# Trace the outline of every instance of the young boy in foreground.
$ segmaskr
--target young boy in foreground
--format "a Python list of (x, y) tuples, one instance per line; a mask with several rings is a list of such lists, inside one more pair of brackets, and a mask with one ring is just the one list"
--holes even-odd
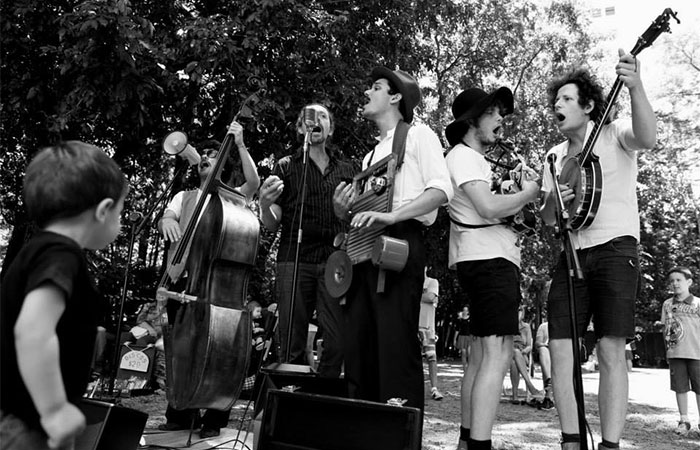
[(77, 406), (88, 384), (100, 308), (100, 297), (91, 278), (83, 249), (98, 250), (111, 243), (120, 232), (120, 218), (128, 188), (127, 181), (117, 164), (98, 148), (78, 141), (69, 141), (41, 150), (28, 166), (24, 180), (24, 200), (29, 216), (41, 229), (22, 249), (3, 276), (0, 292), (0, 331), (2, 375), (0, 379), (0, 446), (3, 450), (20, 449), (72, 448), (75, 438), (85, 426), (85, 418)]

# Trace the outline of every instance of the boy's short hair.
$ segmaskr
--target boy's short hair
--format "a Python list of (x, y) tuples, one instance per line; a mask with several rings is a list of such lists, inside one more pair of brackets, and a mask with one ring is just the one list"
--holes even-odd
[(667, 277), (671, 275), (673, 273), (679, 273), (684, 275), (686, 279), (692, 279), (692, 273), (689, 268), (682, 266), (675, 266), (667, 272)]
[(126, 178), (119, 167), (107, 154), (97, 147), (80, 141), (66, 141), (40, 150), (27, 167), (23, 183), (24, 201), (29, 218), (42, 228), (53, 220), (76, 216), (93, 207), (106, 198), (111, 198), (116, 202), (126, 194), (128, 187)]

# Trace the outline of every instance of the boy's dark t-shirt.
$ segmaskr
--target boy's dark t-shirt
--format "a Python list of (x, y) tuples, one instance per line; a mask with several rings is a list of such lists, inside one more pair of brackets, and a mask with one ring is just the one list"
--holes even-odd
[(0, 288), (0, 409), (5, 413), (17, 416), (33, 428), (41, 429), (38, 413), (19, 372), (15, 343), (14, 328), (26, 295), (36, 288), (49, 283), (58, 287), (65, 295), (65, 309), (57, 324), (56, 333), (58, 337), (61, 372), (68, 400), (72, 403), (78, 403), (88, 384), (99, 317), (101, 299), (91, 280), (83, 252), (76, 242), (64, 236), (51, 232), (41, 231), (32, 238), (18, 254), (8, 269)]

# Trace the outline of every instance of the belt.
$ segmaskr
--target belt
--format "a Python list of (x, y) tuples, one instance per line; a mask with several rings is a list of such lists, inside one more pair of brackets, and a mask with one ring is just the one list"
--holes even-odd
[(632, 243), (637, 244), (637, 239), (632, 236), (631, 236), (625, 235), (627, 236), (623, 236), (617, 237), (607, 242), (610, 243), (614, 244), (621, 243)]

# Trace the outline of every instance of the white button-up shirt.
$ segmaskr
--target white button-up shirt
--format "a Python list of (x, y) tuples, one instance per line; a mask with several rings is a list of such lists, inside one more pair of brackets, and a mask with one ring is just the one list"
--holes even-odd
[[(418, 124), (410, 127), (406, 141), (406, 149), (403, 164), (396, 174), (394, 181), (394, 194), (392, 206), (393, 211), (417, 198), (422, 193), (431, 187), (445, 192), (447, 202), (453, 197), (453, 191), (441, 144), (437, 135), (427, 126), (423, 124)], [(388, 132), (386, 137), (380, 140), (373, 151), (366, 155), (363, 160), (363, 170), (369, 167), (370, 163), (375, 163), (392, 153), (392, 147), (395, 128)], [(414, 218), (427, 227), (435, 222), (437, 215), (437, 208), (429, 213)]]

